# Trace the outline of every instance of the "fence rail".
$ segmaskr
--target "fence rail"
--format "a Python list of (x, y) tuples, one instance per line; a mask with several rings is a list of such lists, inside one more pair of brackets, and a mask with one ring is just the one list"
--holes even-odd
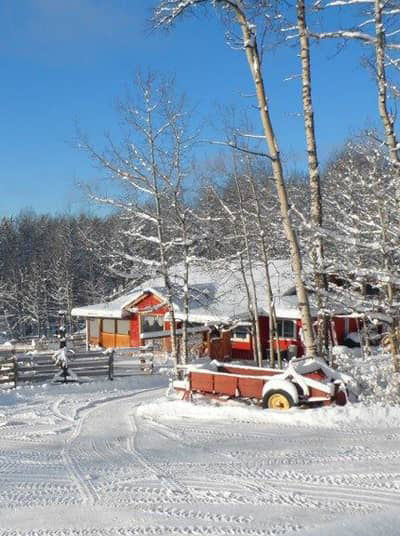
[(111, 380), (115, 378), (147, 374), (152, 374), (154, 369), (152, 356), (140, 356), (140, 358), (128, 357), (110, 351), (92, 351), (76, 353), (68, 359), (68, 366), (63, 368), (54, 361), (54, 353), (22, 354), (7, 358), (0, 363), (0, 388), (12, 388), (22, 384), (33, 383), (41, 383), (54, 380), (67, 382), (71, 380), (83, 381), (92, 379), (105, 378)]

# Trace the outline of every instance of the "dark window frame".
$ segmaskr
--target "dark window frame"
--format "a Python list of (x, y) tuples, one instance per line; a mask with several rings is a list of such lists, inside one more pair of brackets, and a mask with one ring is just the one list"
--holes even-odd
[[(291, 319), (277, 319), (278, 338), (283, 339), (297, 339), (297, 330), (296, 321)], [(289, 327), (290, 325), (290, 329), (288, 329)]]
[[(148, 315), (142, 314), (140, 320), (140, 329), (141, 333), (146, 334), (154, 332), (157, 332), (164, 331), (164, 320), (162, 315)], [(147, 324), (146, 320), (147, 318), (151, 318), (155, 320), (154, 324), (158, 324), (157, 329), (146, 329), (146, 324)]]
[[(231, 340), (246, 342), (250, 341), (250, 331), (248, 326), (240, 325), (238, 325), (232, 330), (231, 335)], [(246, 336), (244, 337), (237, 336), (238, 331), (246, 332)]]

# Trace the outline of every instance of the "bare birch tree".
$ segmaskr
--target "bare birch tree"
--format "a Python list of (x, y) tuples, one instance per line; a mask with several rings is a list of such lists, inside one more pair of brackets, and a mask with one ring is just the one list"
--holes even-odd
[(282, 368), (282, 361), (279, 343), (278, 326), (271, 280), (269, 264), (269, 255), (270, 243), (267, 237), (266, 226), (263, 220), (263, 209), (261, 199), (266, 197), (268, 193), (260, 191), (259, 184), (256, 179), (252, 163), (252, 158), (248, 154), (245, 158), (244, 175), (250, 186), (250, 190), (252, 195), (251, 202), (253, 206), (253, 212), (252, 217), (258, 236), (258, 242), (261, 260), (263, 264), (265, 277), (264, 282), (266, 297), (266, 301), (268, 305), (269, 333), (269, 348), (270, 366), (275, 367), (275, 350), (277, 355), (278, 368)]
[(306, 17), (306, 5), (305, 0), (297, 0), (296, 4), (298, 37), (300, 48), (303, 110), (308, 162), (311, 208), (310, 214), (313, 225), (316, 230), (315, 237), (315, 243), (312, 248), (311, 255), (315, 277), (315, 285), (319, 320), (318, 339), (318, 352), (323, 353), (323, 341), (326, 340), (327, 320), (323, 311), (323, 300), (322, 295), (326, 293), (328, 285), (325, 273), (323, 241), (322, 236), (318, 231), (323, 222), (320, 177), (314, 119), (314, 112), (312, 100), (312, 87), (310, 42)]
[[(172, 109), (171, 104), (174, 100), (172, 84), (167, 82), (159, 83), (153, 74), (144, 79), (138, 75), (136, 83), (141, 102), (134, 106), (130, 101), (120, 108), (129, 131), (121, 148), (110, 139), (106, 151), (98, 152), (90, 143), (82, 139), (80, 145), (101, 168), (111, 177), (124, 185), (127, 189), (121, 197), (94, 195), (95, 200), (120, 210), (132, 224), (127, 231), (130, 237), (135, 239), (138, 251), (125, 254), (126, 261), (136, 262), (147, 267), (147, 274), (158, 274), (163, 278), (169, 313), (172, 353), (175, 363), (179, 363), (174, 302), (176, 291), (171, 275), (171, 267), (176, 263), (175, 248), (182, 243), (188, 244), (174, 234), (174, 228), (171, 224), (171, 206), (179, 207), (177, 200), (183, 187), (182, 151), (184, 151), (184, 126), (181, 120), (184, 114), (183, 106)], [(146, 249), (139, 249), (145, 244)]]
[(193, 229), (193, 218), (192, 211), (185, 199), (185, 180), (189, 173), (189, 163), (186, 156), (190, 151), (190, 147), (196, 142), (196, 133), (191, 134), (188, 123), (189, 115), (185, 113), (183, 104), (176, 105), (175, 101), (167, 99), (165, 103), (165, 114), (169, 121), (171, 129), (171, 137), (173, 141), (172, 162), (176, 172), (171, 175), (173, 179), (165, 177), (171, 194), (173, 208), (175, 216), (177, 234), (175, 238), (175, 247), (181, 250), (177, 257), (182, 258), (182, 299), (183, 307), (181, 361), (184, 366), (189, 360), (188, 331), (191, 293), (190, 286), (190, 270), (192, 262), (193, 248), (196, 242), (195, 233)]
[[(253, 320), (253, 336), (255, 351), (255, 356), (258, 366), (262, 367), (263, 354), (262, 352), (259, 319), (259, 314), (257, 294), (256, 284), (254, 276), (253, 263), (253, 253), (250, 240), (250, 235), (248, 218), (246, 217), (243, 194), (238, 175), (238, 170), (236, 164), (236, 155), (233, 155), (233, 174), (236, 191), (239, 212), (238, 217), (242, 235), (244, 242), (245, 252), (247, 260), (247, 274), (242, 270), (244, 279), (247, 284), (247, 276), (250, 282), (246, 285), (249, 287), (250, 302)], [(243, 262), (241, 264), (243, 267)]]
[(160, 2), (154, 13), (154, 21), (157, 26), (169, 26), (178, 18), (185, 13), (197, 7), (208, 3), (216, 7), (221, 7), (229, 16), (234, 17), (241, 30), (242, 38), (242, 47), (246, 55), (256, 92), (258, 106), (268, 152), (271, 163), (281, 210), (282, 222), (289, 245), (292, 268), (294, 275), (303, 329), (306, 355), (313, 356), (316, 352), (307, 290), (305, 286), (302, 274), (302, 260), (298, 240), (289, 215), (289, 205), (279, 148), (270, 116), (270, 112), (263, 78), (260, 55), (258, 47), (256, 26), (247, 12), (249, 7), (241, 0), (217, 0), (206, 2), (202, 0), (165, 0)]
[[(230, 203), (218, 192), (214, 185), (210, 184), (208, 186), (223, 213), (224, 220), (229, 223), (229, 232), (225, 233), (224, 238), (225, 242), (231, 243), (227, 252), (220, 252), (221, 260), (224, 264), (224, 268), (229, 273), (230, 266), (239, 271), (242, 279), (247, 300), (247, 304), (251, 327), (250, 333), (252, 341), (253, 357), (258, 366), (262, 366), (262, 361), (263, 357), (262, 353), (258, 313), (257, 293), (253, 267), (252, 242), (254, 242), (250, 236), (248, 224), (245, 213), (242, 190), (235, 166), (232, 172), (234, 187), (234, 200), (230, 199)], [(214, 215), (212, 218), (217, 223), (219, 218)]]
[[(337, 0), (329, 1), (325, 4), (317, 1), (318, 9), (327, 8), (345, 10), (352, 14), (351, 20), (355, 19), (359, 21), (350, 27), (337, 28), (332, 31), (318, 32), (310, 31), (309, 35), (318, 40), (328, 39), (354, 40), (373, 48), (374, 59), (371, 66), (376, 80), (377, 90), (377, 104), (386, 142), (392, 164), (396, 170), (400, 170), (400, 148), (395, 130), (395, 117), (390, 113), (388, 100), (392, 89), (398, 94), (397, 89), (388, 81), (388, 68), (394, 68), (397, 72), (399, 64), (399, 59), (392, 56), (400, 50), (399, 34), (400, 24), (400, 6), (397, 1), (387, 0), (383, 2), (379, 0)], [(369, 32), (368, 28), (373, 28)]]

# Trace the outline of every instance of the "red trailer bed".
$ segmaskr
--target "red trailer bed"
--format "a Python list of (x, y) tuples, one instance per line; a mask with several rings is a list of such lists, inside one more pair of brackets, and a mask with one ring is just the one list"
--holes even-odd
[(288, 409), (293, 406), (302, 405), (328, 405), (334, 402), (339, 405), (344, 405), (347, 401), (347, 392), (346, 385), (350, 379), (327, 366), (323, 360), (314, 358), (298, 358), (291, 361), (287, 369), (281, 370), (229, 364), (213, 361), (205, 365), (196, 366), (192, 365), (185, 367), (186, 373), (185, 380), (173, 382), (176, 390), (184, 391), (184, 398), (190, 398), (193, 393), (200, 393), (208, 396), (255, 399), (261, 402), (264, 408), (275, 409)]

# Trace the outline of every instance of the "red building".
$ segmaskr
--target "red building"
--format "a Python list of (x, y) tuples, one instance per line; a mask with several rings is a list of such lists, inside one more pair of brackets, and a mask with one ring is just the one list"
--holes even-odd
[[(192, 348), (197, 354), (206, 354), (214, 358), (248, 359), (253, 357), (249, 318), (249, 307), (242, 275), (233, 269), (193, 267), (190, 276), (190, 295), (189, 330)], [(170, 347), (170, 322), (165, 289), (159, 277), (112, 301), (73, 309), (71, 315), (86, 318), (87, 344), (106, 347), (141, 347), (150, 343), (168, 351)], [(300, 316), (290, 264), (287, 260), (276, 260), (270, 262), (270, 272), (276, 313), (278, 320), (279, 343), (280, 349), (293, 355), (301, 355), (303, 351)], [(269, 349), (269, 326), (263, 267), (255, 265), (254, 274), (256, 282), (258, 306), (258, 317), (263, 353), (267, 356)], [(334, 344), (341, 344), (348, 333), (357, 330), (357, 319), (339, 309), (332, 318), (330, 335)], [(179, 336), (183, 315), (182, 298), (177, 298), (173, 303)], [(177, 296), (181, 295), (180, 278), (180, 266), (176, 265), (172, 277)]]

